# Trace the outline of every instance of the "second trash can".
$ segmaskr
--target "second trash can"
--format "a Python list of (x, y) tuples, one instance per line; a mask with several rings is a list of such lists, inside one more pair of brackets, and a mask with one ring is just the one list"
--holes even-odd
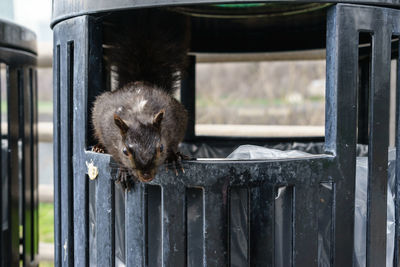
[(0, 20), (0, 65), (1, 139), (0, 170), (1, 174), (0, 185), (0, 266), (38, 266), (38, 247), (39, 243), (38, 222), (38, 146), (37, 123), (37, 107), (36, 38), (34, 33), (25, 28), (9, 22)]

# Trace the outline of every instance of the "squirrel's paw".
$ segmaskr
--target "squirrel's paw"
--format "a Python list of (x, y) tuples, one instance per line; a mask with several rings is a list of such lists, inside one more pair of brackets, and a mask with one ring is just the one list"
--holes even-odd
[(92, 152), (101, 153), (105, 153), (105, 149), (103, 145), (99, 143), (97, 144), (96, 145), (92, 147)]
[(134, 177), (129, 171), (121, 169), (119, 169), (117, 175), (116, 183), (119, 183), (124, 190), (130, 191), (130, 189), (134, 187), (135, 181)]
[(177, 151), (179, 152), (176, 152), (177, 157), (181, 159), (182, 160), (193, 160), (196, 158), (191, 157), (181, 153), (182, 152)]
[(175, 175), (178, 176), (178, 169), (179, 169), (183, 172), (181, 173), (185, 173), (185, 171), (182, 165), (182, 160), (188, 160), (191, 158), (187, 156), (183, 154), (182, 155), (179, 151), (175, 153), (170, 153), (167, 158), (165, 162), (167, 164), (166, 169), (167, 173), (169, 168), (170, 169), (175, 172)]

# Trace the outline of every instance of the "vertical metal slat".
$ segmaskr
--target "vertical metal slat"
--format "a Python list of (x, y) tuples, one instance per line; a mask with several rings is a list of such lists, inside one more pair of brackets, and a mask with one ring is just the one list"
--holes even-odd
[(249, 215), (250, 217), (249, 200), (249, 190), (247, 187), (237, 186), (231, 186), (229, 192), (229, 213), (228, 217), (229, 223), (229, 264), (237, 266), (250, 266), (250, 253), (249, 249), (250, 239), (250, 223)]
[(162, 187), (162, 236), (163, 234), (162, 242), (163, 250), (162, 254), (163, 258), (163, 266), (186, 266), (186, 222), (185, 195), (186, 191), (183, 184), (169, 184)]
[(60, 104), (60, 96), (61, 92), (60, 85), (61, 81), (60, 80), (60, 52), (60, 45), (55, 42), (54, 45), (54, 53), (53, 88), (54, 86), (53, 97), (53, 139), (53, 154), (54, 182), (53, 180), (54, 188), (54, 262), (56, 266), (61, 266), (61, 220), (61, 166), (60, 162), (61, 158), (61, 145), (60, 135), (61, 131), (60, 126), (61, 113)]
[(354, 234), (355, 171), (356, 147), (356, 106), (356, 98), (358, 63), (358, 33), (355, 27), (354, 16), (344, 12), (339, 4), (329, 9), (327, 20), (327, 84), (326, 107), (326, 149), (336, 155), (336, 160), (338, 168), (332, 176), (336, 182), (336, 200), (334, 214), (334, 247), (333, 251), (334, 257), (334, 266), (352, 266), (353, 262)]
[(294, 244), (294, 266), (318, 266), (318, 231), (317, 216), (318, 194), (318, 185), (314, 184), (299, 184), (293, 187), (294, 203)]
[(18, 147), (19, 125), (18, 96), (19, 92), (18, 83), (18, 70), (12, 67), (8, 67), (7, 82), (8, 106), (8, 120), (9, 134), (8, 138), (9, 150), (9, 160), (8, 179), (9, 189), (8, 196), (9, 208), (8, 215), (9, 219), (8, 246), (8, 254), (10, 257), (7, 266), (17, 266), (20, 260), (19, 253), (19, 246), (20, 242), (19, 235), (19, 227), (20, 223), (19, 212), (19, 168)]
[(32, 143), (30, 129), (31, 131), (30, 120), (31, 122), (30, 113), (31, 108), (30, 104), (31, 100), (30, 88), (31, 84), (29, 78), (29, 70), (25, 68), (22, 72), (23, 78), (22, 87), (20, 91), (20, 103), (21, 119), (22, 123), (20, 123), (21, 130), (22, 150), (22, 169), (23, 173), (22, 178), (22, 194), (21, 198), (23, 201), (23, 208), (22, 212), (23, 216), (23, 252), (25, 264), (30, 264), (33, 253), (33, 235), (32, 204), (31, 197), (32, 199), (31, 189), (32, 185), (31, 156)]
[(135, 187), (125, 194), (125, 234), (126, 266), (132, 266), (145, 267), (145, 226), (144, 222), (145, 214), (145, 210), (144, 210), (146, 206), (144, 192), (145, 191), (144, 184), (140, 183), (133, 186)]
[(263, 184), (258, 187), (254, 187), (250, 189), (250, 266), (254, 267), (259, 266), (274, 266), (274, 225), (275, 221), (274, 212), (274, 186)]
[[(394, 257), (395, 257), (393, 266), (397, 267), (400, 266), (400, 148), (400, 89), (400, 52), (396, 59), (397, 70), (396, 75), (396, 120), (395, 133), (396, 158), (395, 189), (395, 219), (396, 223), (395, 234), (395, 244)], [(398, 42), (398, 51), (400, 51), (400, 42)]]
[[(88, 95), (91, 90), (97, 91), (99, 86), (98, 82), (101, 78), (101, 65), (98, 61), (101, 57), (99, 49), (94, 49), (102, 46), (100, 41), (100, 43), (90, 39), (97, 35), (98, 30), (92, 18), (83, 16), (75, 19), (72, 26), (75, 28), (74, 35), (74, 49), (76, 57), (73, 63), (75, 67), (73, 72), (74, 90), (73, 94), (74, 104), (74, 135), (73, 165), (74, 172), (73, 176), (74, 182), (74, 194), (73, 198), (74, 204), (74, 263), (78, 266), (87, 266), (89, 263), (89, 220), (89, 200), (88, 196), (89, 190), (88, 180), (85, 175), (86, 166), (84, 161), (87, 142), (87, 130), (91, 124), (88, 117), (87, 108)], [(87, 69), (83, 69), (78, 66), (87, 66)]]
[(203, 214), (204, 209), (203, 206), (203, 188), (196, 188), (190, 187), (186, 189), (186, 218), (187, 226), (186, 224), (187, 240), (187, 267), (203, 266), (203, 256), (204, 252), (203, 243), (203, 238), (204, 234), (203, 231), (204, 227)]
[(145, 190), (145, 220), (146, 230), (145, 234), (146, 246), (146, 253), (145, 251), (146, 260), (145, 265), (150, 267), (155, 266), (162, 266), (162, 256), (163, 252), (162, 247), (162, 236), (163, 238), (162, 229), (162, 192), (161, 186), (157, 185), (146, 185)]
[(228, 192), (227, 185), (219, 186), (221, 185), (212, 185), (214, 186), (204, 188), (204, 251), (204, 266), (210, 267), (213, 266), (227, 266), (229, 257), (228, 252), (228, 229), (227, 214)]
[(111, 267), (115, 265), (114, 228), (114, 181), (111, 177), (109, 168), (104, 165), (99, 165), (99, 175), (96, 181), (96, 222), (97, 262), (97, 266), (109, 266)]
[(72, 64), (73, 53), (72, 42), (61, 46), (61, 60), (64, 64), (60, 65), (61, 86), (60, 91), (60, 100), (64, 100), (59, 102), (61, 114), (60, 117), (60, 154), (61, 158), (60, 162), (61, 174), (60, 178), (61, 194), (61, 236), (62, 266), (73, 266), (73, 260), (74, 243), (73, 234), (73, 189), (72, 154), (73, 145), (72, 141), (73, 127), (72, 121), (73, 101), (72, 94), (73, 96), (72, 78), (73, 68)]
[(3, 142), (3, 131), (1, 126), (2, 124), (3, 119), (2, 118), (3, 114), (2, 109), (2, 90), (6, 89), (2, 87), (2, 78), (3, 66), (4, 65), (0, 64), (0, 150), (1, 148), (0, 155), (0, 172), (1, 176), (0, 181), (1, 186), (0, 189), (0, 267), (4, 267), (5, 265), (5, 255), (4, 250), (5, 248), (4, 243), (5, 239), (3, 235), (3, 211), (5, 203), (3, 203), (3, 180), (4, 178), (2, 174), (3, 174), (3, 168), (6, 166), (3, 166), (3, 149), (4, 151)]
[(24, 266), (26, 265), (25, 254), (25, 238), (26, 232), (24, 228), (25, 224), (26, 213), (25, 212), (26, 208), (25, 197), (25, 186), (26, 182), (25, 179), (26, 175), (24, 142), (25, 144), (24, 135), (25, 128), (24, 97), (24, 92), (26, 83), (25, 72), (25, 68), (18, 68), (18, 107), (17, 105), (19, 119), (18, 124), (18, 162), (19, 174), (18, 178), (19, 196), (19, 206), (20, 222), (19, 227), (21, 227), (19, 235), (19, 241), (22, 248), (20, 251), (20, 260)]
[(31, 172), (33, 176), (32, 187), (32, 207), (33, 235), (33, 256), (32, 261), (37, 261), (37, 257), (39, 252), (39, 229), (38, 211), (39, 207), (38, 190), (39, 181), (38, 172), (38, 131), (37, 127), (38, 115), (38, 106), (37, 83), (37, 69), (32, 69), (32, 83), (31, 90), (32, 88), (31, 99), (31, 136), (32, 144), (31, 155), (32, 167)]
[(390, 82), (390, 67), (391, 37), (390, 28), (382, 26), (374, 33), (373, 40), (372, 75), (372, 81), (370, 105), (370, 135), (368, 163), (368, 178), (367, 241), (367, 266), (385, 266), (386, 262), (386, 224), (387, 217), (386, 213), (387, 205), (387, 177), (388, 155), (387, 149), (389, 144), (389, 104)]
[(38, 128), (37, 126), (38, 122), (38, 88), (37, 71), (35, 68), (34, 72), (33, 91), (33, 101), (32, 105), (33, 109), (32, 125), (33, 139), (33, 154), (32, 156), (34, 161), (33, 168), (34, 181), (33, 192), (34, 214), (33, 216), (35, 237), (34, 246), (35, 262), (39, 253), (39, 154), (38, 145), (39, 147)]
[[(400, 266), (400, 151), (399, 146), (400, 148), (400, 53), (398, 53), (396, 60), (397, 69), (396, 76), (396, 115), (395, 136), (396, 156), (395, 179), (395, 220), (396, 224), (395, 231), (395, 236), (394, 259), (393, 266)], [(392, 31), (396, 37), (400, 37), (400, 26), (398, 23), (394, 23)], [(393, 15), (392, 20), (396, 21), (394, 19), (400, 17), (400, 14), (396, 12), (396, 15)], [(400, 52), (400, 42), (397, 42), (397, 48)]]
[(335, 188), (333, 182), (323, 182), (319, 184), (318, 195), (318, 244), (319, 266), (332, 266), (333, 258), (333, 228), (333, 215)]

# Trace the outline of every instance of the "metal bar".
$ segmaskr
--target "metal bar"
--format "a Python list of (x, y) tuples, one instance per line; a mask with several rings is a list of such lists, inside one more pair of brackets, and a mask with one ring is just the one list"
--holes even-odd
[(194, 141), (195, 137), (195, 114), (196, 114), (195, 110), (196, 92), (195, 88), (196, 74), (196, 56), (188, 56), (188, 65), (187, 72), (181, 82), (181, 86), (180, 95), (182, 104), (184, 105), (188, 112), (188, 120), (187, 129), (185, 135), (184, 141), (188, 142), (190, 141)]
[[(395, 138), (396, 146), (396, 168), (395, 189), (395, 219), (396, 223), (395, 236), (394, 259), (393, 266), (398, 267), (400, 266), (400, 148), (400, 131), (400, 53), (398, 53), (396, 60), (397, 69), (396, 76), (396, 128), (395, 132), (396, 132)], [(398, 42), (398, 51), (400, 51), (400, 42)]]
[(186, 238), (187, 234), (186, 227), (186, 222), (185, 195), (186, 191), (184, 185), (179, 183), (163, 185), (162, 190), (162, 245), (162, 255), (163, 257), (162, 262), (163, 266), (186, 266), (187, 261), (186, 256)]
[(356, 97), (358, 64), (358, 36), (353, 15), (348, 15), (343, 9), (340, 4), (329, 9), (327, 20), (327, 84), (326, 107), (326, 149), (336, 156), (338, 169), (332, 176), (336, 182), (336, 198), (334, 217), (335, 239), (334, 237), (335, 246), (333, 251), (334, 257), (334, 266), (353, 266), (354, 230), (355, 173), (356, 141), (356, 124), (357, 120), (356, 115)]
[(106, 165), (101, 164), (99, 170), (99, 174), (96, 180), (96, 240), (97, 244), (96, 248), (97, 258), (97, 266), (108, 266), (112, 267), (115, 266), (114, 224), (115, 220), (114, 215), (114, 181), (110, 174), (109, 168), (106, 168)]
[(249, 249), (250, 239), (250, 217), (249, 219), (250, 212), (249, 208), (250, 204), (249, 197), (249, 189), (244, 186), (234, 186), (230, 187), (229, 194), (229, 213), (228, 217), (229, 223), (229, 256), (230, 254), (229, 263), (230, 265), (239, 266), (250, 266), (250, 253)]
[(272, 223), (274, 223), (274, 239), (273, 248), (275, 251), (274, 264), (273, 266), (277, 267), (294, 266), (294, 237), (295, 229), (294, 213), (295, 215), (294, 206), (294, 186), (287, 186), (289, 185), (282, 186), (278, 184), (275, 188), (272, 196), (274, 197), (274, 219)]
[(318, 203), (318, 249), (319, 257), (318, 261), (320, 266), (332, 266), (333, 259), (333, 255), (332, 251), (334, 246), (333, 237), (334, 232), (333, 229), (333, 207), (335, 191), (334, 184), (331, 182), (324, 182), (319, 184)]
[[(400, 149), (396, 149), (395, 184), (395, 220), (396, 224), (395, 231), (395, 238), (394, 257), (393, 266), (400, 267)], [(396, 148), (400, 148), (400, 85), (400, 52), (397, 53), (396, 64), (397, 68), (396, 77), (396, 114), (395, 137), (395, 142)], [(400, 25), (394, 22), (392, 31), (396, 38), (400, 36)], [(400, 42), (397, 42), (397, 51), (400, 51)], [(397, 12), (397, 17), (400, 16)], [(395, 21), (392, 17), (392, 21)]]
[(274, 228), (275, 224), (274, 203), (274, 186), (265, 184), (250, 189), (250, 266), (254, 267), (261, 266), (274, 266)]
[(310, 184), (305, 181), (309, 180), (312, 177), (305, 177), (304, 182), (293, 187), (294, 203), (294, 252), (294, 266), (318, 266), (318, 231), (317, 216), (318, 194), (318, 184)]
[(144, 210), (146, 206), (145, 201), (144, 190), (145, 192), (144, 184), (140, 183), (136, 184), (134, 188), (125, 194), (125, 234), (126, 266), (133, 266), (144, 267), (146, 255), (145, 254), (145, 226), (144, 222), (145, 214), (145, 210)]
[(10, 255), (9, 261), (7, 262), (7, 266), (18, 266), (20, 258), (19, 251), (20, 240), (19, 237), (19, 227), (20, 223), (19, 212), (19, 162), (18, 153), (19, 121), (18, 98), (19, 94), (18, 69), (10, 66), (8, 67), (7, 82), (8, 106), (8, 120), (9, 134), (8, 138), (9, 150), (8, 178), (9, 190), (8, 201), (9, 205), (8, 210), (9, 225), (8, 240), (8, 255)]
[(5, 246), (5, 238), (3, 232), (4, 232), (3, 225), (3, 213), (5, 209), (5, 204), (7, 204), (3, 202), (3, 198), (4, 184), (3, 182), (5, 178), (3, 175), (3, 171), (5, 167), (3, 163), (3, 152), (6, 148), (3, 145), (3, 130), (1, 126), (2, 124), (3, 119), (2, 118), (3, 114), (2, 109), (2, 102), (3, 96), (1, 92), (7, 88), (2, 89), (2, 82), (3, 78), (2, 76), (4, 65), (0, 63), (0, 138), (1, 136), (0, 143), (0, 150), (1, 148), (0, 155), (0, 182), (1, 186), (0, 191), (0, 267), (4, 267), (5, 265), (5, 257), (6, 257), (4, 252)]
[(31, 107), (31, 101), (32, 97), (31, 92), (31, 84), (29, 71), (26, 67), (22, 70), (23, 78), (22, 86), (20, 92), (20, 110), (21, 114), (20, 129), (20, 137), (22, 141), (22, 180), (21, 178), (22, 186), (22, 194), (21, 199), (23, 202), (22, 208), (23, 220), (23, 259), (25, 264), (31, 264), (33, 253), (33, 235), (32, 204), (33, 206), (32, 200), (31, 187), (33, 186), (32, 181), (32, 174), (31, 170), (32, 166), (31, 157), (32, 142), (31, 137), (31, 113), (30, 115)]
[(32, 198), (32, 219), (33, 223), (32, 232), (33, 230), (32, 236), (33, 242), (32, 247), (32, 259), (30, 260), (37, 262), (37, 258), (39, 251), (39, 233), (38, 206), (39, 202), (38, 195), (38, 188), (39, 184), (38, 173), (38, 131), (37, 127), (38, 113), (38, 105), (37, 82), (37, 73), (36, 69), (31, 69), (30, 74), (32, 75), (30, 80), (32, 84), (30, 85), (31, 91), (31, 122), (30, 120), (31, 130), (30, 128), (32, 145), (31, 154), (31, 159), (32, 163), (31, 167), (32, 179), (32, 186), (31, 190)]
[[(88, 37), (96, 33), (95, 25), (90, 18), (85, 16), (77, 18), (70, 22), (70, 27), (66, 27), (64, 30), (74, 29), (71, 37), (74, 41), (74, 48), (75, 56), (73, 74), (73, 108), (74, 106), (73, 121), (74, 126), (73, 133), (73, 182), (74, 194), (70, 201), (73, 201), (74, 211), (74, 264), (77, 266), (87, 266), (89, 262), (89, 197), (88, 199), (89, 189), (88, 180), (85, 174), (86, 167), (85, 162), (85, 152), (87, 136), (87, 129), (90, 124), (87, 113), (87, 105), (88, 93), (99, 77), (87, 74), (98, 71), (101, 65), (92, 63), (94, 57), (102, 57), (98, 55), (89, 54), (89, 47), (102, 45), (93, 43)], [(82, 69), (80, 66), (86, 66)]]
[(146, 253), (145, 266), (162, 266), (162, 252), (163, 254), (162, 245), (162, 240), (163, 236), (162, 231), (162, 197), (161, 186), (157, 185), (145, 185), (145, 224), (146, 230), (145, 235)]
[(19, 93), (18, 102), (19, 126), (18, 146), (19, 162), (19, 171), (20, 173), (18, 178), (19, 188), (19, 198), (20, 202), (19, 206), (20, 210), (19, 210), (21, 218), (20, 219), (20, 226), (22, 230), (20, 234), (20, 244), (22, 245), (22, 249), (20, 252), (20, 260), (24, 266), (27, 264), (26, 259), (25, 247), (26, 237), (25, 220), (26, 222), (26, 203), (25, 195), (26, 191), (26, 183), (25, 150), (25, 146), (26, 140), (24, 140), (25, 136), (25, 117), (24, 100), (24, 96), (26, 85), (26, 69), (21, 67), (18, 71), (18, 87)]
[(368, 161), (368, 187), (367, 230), (367, 266), (384, 266), (386, 263), (386, 232), (387, 216), (386, 212), (387, 206), (387, 175), (389, 135), (389, 114), (390, 74), (391, 30), (383, 20), (377, 20), (378, 25), (373, 37), (373, 49), (372, 64), (370, 102), (370, 130)]
[[(204, 257), (204, 267), (219, 266), (227, 266), (229, 261), (228, 248), (228, 226), (227, 215), (228, 193), (228, 183), (223, 184), (217, 184), (210, 187), (204, 187), (204, 202), (203, 206), (204, 210)], [(224, 180), (221, 176), (220, 182)]]
[(68, 41), (66, 45), (67, 45), (67, 96), (66, 100), (67, 116), (66, 123), (68, 123), (67, 129), (69, 130), (64, 132), (68, 134), (65, 139), (68, 145), (67, 152), (68, 157), (67, 168), (67, 176), (62, 179), (68, 178), (67, 184), (68, 182), (67, 196), (64, 201), (68, 203), (68, 237), (71, 242), (69, 242), (68, 247), (69, 250), (68, 255), (70, 257), (69, 264), (74, 266), (74, 246), (75, 242), (74, 237), (74, 223), (75, 225), (74, 206), (75, 202), (74, 201), (75, 194), (74, 193), (74, 185), (75, 181), (74, 176), (74, 164), (73, 159), (74, 155), (75, 123), (75, 101), (74, 97), (75, 91), (75, 77), (74, 73), (76, 69), (75, 66), (75, 41)]
[(22, 246), (22, 250), (20, 250), (20, 260), (24, 266), (26, 264), (24, 247), (25, 241), (25, 232), (24, 227), (26, 214), (25, 213), (25, 171), (24, 144), (24, 109), (24, 105), (23, 101), (25, 84), (25, 69), (21, 67), (20, 69), (19, 67), (17, 72), (18, 78), (18, 107), (17, 105), (19, 119), (18, 124), (18, 162), (19, 174), (18, 178), (19, 194), (19, 211), (20, 217), (19, 221), (19, 226), (21, 230), (19, 234), (19, 241)]
[(73, 120), (72, 116), (73, 108), (73, 59), (74, 55), (73, 42), (61, 45), (61, 59), (64, 64), (61, 64), (61, 81), (60, 100), (64, 100), (60, 102), (61, 114), (60, 119), (60, 141), (61, 145), (60, 162), (61, 174), (60, 178), (61, 194), (61, 226), (62, 266), (73, 266), (74, 237), (73, 234), (73, 200), (73, 187), (72, 156), (73, 142)]
[(204, 234), (203, 232), (204, 226), (203, 220), (204, 216), (203, 211), (203, 188), (192, 188), (188, 187), (186, 191), (186, 213), (187, 251), (187, 267), (203, 266), (203, 238)]
[(53, 73), (53, 115), (53, 134), (54, 138), (53, 149), (53, 162), (54, 182), (53, 180), (54, 188), (54, 256), (54, 262), (56, 266), (61, 266), (62, 259), (61, 258), (61, 187), (61, 135), (61, 126), (60, 128), (61, 120), (61, 105), (60, 101), (61, 95), (61, 79), (60, 75), (61, 71), (60, 67), (60, 61), (61, 51), (60, 47), (55, 38), (54, 45), (54, 61), (55, 61)]

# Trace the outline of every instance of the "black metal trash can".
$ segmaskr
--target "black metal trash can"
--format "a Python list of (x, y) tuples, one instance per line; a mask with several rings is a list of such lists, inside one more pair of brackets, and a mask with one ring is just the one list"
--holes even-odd
[(1, 161), (0, 218), (0, 266), (38, 266), (38, 163), (37, 109), (36, 39), (35, 34), (25, 28), (6, 21), (0, 21), (0, 85), (1, 93), (0, 97), (1, 105)]
[[(386, 266), (386, 207), (389, 125), (389, 83), (391, 58), (397, 56), (400, 12), (394, 9), (372, 6), (381, 2), (367, 1), (371, 6), (341, 4), (329, 5), (316, 3), (312, 13), (293, 11), (298, 21), (293, 18), (279, 30), (279, 24), (285, 22), (287, 17), (271, 16), (259, 20), (252, 9), (226, 17), (218, 11), (219, 5), (199, 5), (204, 1), (116, 1), (109, 3), (90, 1), (71, 3), (59, 0), (53, 4), (54, 58), (55, 224), (55, 261), (57, 266), (114, 266), (120, 264), (116, 259), (116, 254), (123, 255), (123, 262), (129, 266), (320, 266), (321, 262), (319, 247), (321, 243), (328, 244), (327, 257), (329, 266), (353, 266), (356, 147), (358, 142), (368, 144), (369, 171), (367, 232), (366, 230), (367, 266)], [(122, 197), (114, 181), (116, 173), (115, 164), (109, 155), (89, 152), (89, 147), (94, 144), (89, 128), (90, 108), (95, 96), (108, 88), (106, 84), (107, 71), (102, 65), (102, 23), (107, 20), (106, 12), (143, 7), (164, 7), (172, 12), (178, 11), (191, 17), (192, 52), (264, 52), (299, 49), (326, 48), (327, 77), (325, 146), (322, 154), (285, 160), (217, 161), (210, 160), (185, 162), (186, 173), (178, 175), (161, 173), (149, 184), (140, 184)], [(182, 81), (181, 98), (192, 118), (185, 141), (190, 144), (204, 143), (219, 146), (253, 143), (261, 144), (294, 141), (289, 139), (239, 139), (196, 136), (194, 130), (195, 96), (195, 60), (191, 61), (187, 77)], [(277, 217), (290, 217), (289, 223), (282, 226), (286, 232), (277, 240), (275, 221)], [(363, 33), (370, 34), (372, 41), (371, 52), (363, 53)], [(285, 262), (278, 261), (277, 245), (288, 247)], [(396, 223), (399, 218), (399, 191), (396, 185)], [(88, 169), (98, 173), (96, 180), (88, 182)], [(301, 4), (292, 2), (278, 5), (302, 9)], [(116, 241), (125, 243), (123, 253), (116, 251)], [(277, 191), (286, 191), (284, 200), (276, 200)], [(126, 202), (123, 212), (119, 212), (116, 205), (122, 201)], [(234, 15), (245, 17), (247, 23), (238, 23)], [(396, 241), (394, 263), (398, 266), (398, 246)], [(245, 210), (245, 216), (237, 219), (238, 209)], [(115, 227), (123, 219), (125, 229)], [(384, 4), (397, 6), (398, 2), (390, 1)], [(396, 240), (399, 240), (399, 228), (396, 224)], [(396, 130), (400, 123), (397, 115)], [(400, 139), (397, 133), (396, 146)]]

